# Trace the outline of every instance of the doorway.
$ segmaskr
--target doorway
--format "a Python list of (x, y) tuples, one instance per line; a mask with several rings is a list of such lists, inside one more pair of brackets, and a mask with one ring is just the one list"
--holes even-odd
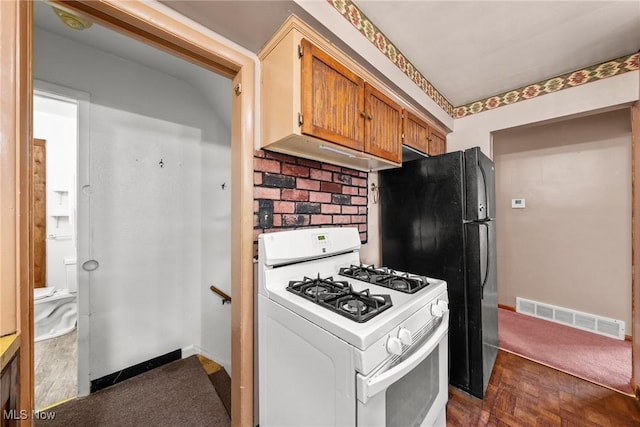
[[(633, 323), (632, 240), (632, 165), (631, 126), (628, 107), (579, 117), (500, 131), (493, 134), (493, 151), (496, 164), (496, 188), (502, 199), (497, 200), (498, 254), (498, 300), (506, 309), (520, 307), (524, 312), (620, 340), (631, 339)], [(631, 353), (631, 343), (620, 343), (620, 347)], [(522, 199), (521, 207), (513, 206), (512, 200)], [(607, 372), (606, 361), (598, 371)], [(631, 374), (630, 358), (626, 367)], [(604, 360), (593, 355), (592, 360)], [(614, 345), (606, 345), (613, 352)]]
[[(195, 63), (233, 79), (231, 134), (232, 169), (231, 274), (233, 303), (232, 308), (232, 358), (235, 367), (232, 376), (232, 419), (234, 424), (251, 424), (253, 417), (253, 309), (252, 218), (253, 207), (252, 188), (253, 171), (255, 86), (255, 56), (242, 51), (232, 44), (205, 30), (194, 28), (191, 22), (156, 5), (139, 2), (60, 2), (93, 17), (98, 16), (102, 22), (139, 39), (191, 60)], [(12, 136), (6, 140), (7, 157), (3, 157), (2, 165), (3, 177), (7, 178), (7, 202), (0, 211), (7, 239), (3, 239), (3, 248), (18, 248), (15, 257), (8, 259), (0, 272), (8, 287), (17, 290), (19, 311), (14, 310), (16, 329), (20, 334), (20, 389), (19, 406), (28, 409), (33, 408), (32, 297), (32, 268), (29, 239), (29, 168), (23, 160), (28, 158), (31, 131), (32, 59), (31, 45), (33, 2), (6, 3), (2, 3), (3, 22), (2, 45), (3, 87), (14, 88), (5, 99), (7, 108), (1, 111), (0, 132)]]
[(211, 283), (231, 294), (230, 230), (231, 226), (231, 81), (94, 23), (79, 31), (67, 28), (50, 12), (48, 4), (34, 5), (36, 27), (34, 34), (34, 73), (36, 78), (85, 93), (89, 97), (86, 136), (79, 145), (78, 216), (80, 311), (80, 346), (88, 352), (80, 364), (79, 391), (82, 396), (117, 378), (125, 379), (124, 370), (179, 351), (183, 357), (197, 353), (216, 361), (231, 372), (231, 310), (208, 289)]
[(79, 105), (77, 100), (37, 89), (33, 101), (34, 108), (32, 159), (32, 176), (34, 269), (34, 342), (35, 386), (35, 408), (39, 409), (76, 396), (78, 379), (77, 371), (78, 363), (77, 331), (78, 307), (76, 260), (77, 256), (76, 225), (76, 190)]

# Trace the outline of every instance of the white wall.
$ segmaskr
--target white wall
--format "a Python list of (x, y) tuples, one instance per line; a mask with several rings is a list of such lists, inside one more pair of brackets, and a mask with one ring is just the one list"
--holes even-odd
[[(64, 261), (67, 257), (76, 258), (75, 225), (76, 194), (75, 189), (77, 149), (77, 114), (78, 108), (76, 103), (42, 96), (34, 96), (34, 111), (33, 128), (34, 138), (46, 140), (46, 162), (46, 286), (60, 289), (66, 287), (66, 275)], [(52, 216), (57, 214), (66, 216)]]
[(207, 288), (212, 283), (225, 290), (230, 291), (230, 125), (221, 121), (196, 87), (180, 79), (41, 30), (35, 30), (35, 78), (90, 93), (90, 141), (81, 141), (80, 167), (88, 161), (89, 182), (79, 182), (79, 186), (92, 185), (79, 195), (79, 213), (88, 203), (91, 214), (85, 222), (91, 226), (78, 234), (91, 231), (91, 243), (86, 253), (79, 253), (79, 263), (92, 257), (101, 263), (94, 273), (80, 271), (79, 286), (90, 294), (91, 335), (85, 338), (90, 342), (90, 378), (94, 379), (178, 348), (201, 352), (228, 366), (230, 362), (230, 311)]
[[(629, 108), (553, 123), (498, 132), (494, 135), (494, 158), (496, 166), (496, 212), (498, 275), (498, 303), (516, 306), (516, 296), (624, 321), (627, 335), (631, 335), (632, 322), (631, 285), (631, 137)], [(525, 209), (511, 209), (512, 198), (526, 198)]]
[(595, 111), (630, 103), (640, 99), (640, 70), (627, 73), (542, 96), (469, 116), (454, 121), (453, 132), (447, 135), (447, 151), (463, 150), (470, 147), (479, 146), (483, 152), (492, 157), (491, 144), (491, 133), (495, 131)]

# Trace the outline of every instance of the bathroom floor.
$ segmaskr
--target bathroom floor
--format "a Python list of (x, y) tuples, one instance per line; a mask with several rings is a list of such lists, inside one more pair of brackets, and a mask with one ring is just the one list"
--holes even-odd
[(35, 361), (35, 408), (41, 409), (61, 401), (77, 396), (77, 328), (62, 336), (36, 342), (34, 351)]

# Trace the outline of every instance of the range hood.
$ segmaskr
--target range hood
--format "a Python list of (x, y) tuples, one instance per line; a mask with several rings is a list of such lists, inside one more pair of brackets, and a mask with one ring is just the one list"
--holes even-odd
[(422, 158), (429, 157), (429, 155), (425, 153), (419, 151), (413, 148), (403, 144), (402, 149), (402, 161), (403, 163), (409, 161), (416, 160)]

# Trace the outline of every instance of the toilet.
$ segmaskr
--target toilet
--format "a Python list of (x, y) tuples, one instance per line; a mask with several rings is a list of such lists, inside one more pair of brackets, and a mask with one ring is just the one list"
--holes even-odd
[(34, 322), (35, 342), (60, 336), (70, 332), (76, 327), (77, 317), (77, 283), (76, 258), (64, 258), (65, 270), (65, 282), (61, 287), (50, 286), (34, 289)]

